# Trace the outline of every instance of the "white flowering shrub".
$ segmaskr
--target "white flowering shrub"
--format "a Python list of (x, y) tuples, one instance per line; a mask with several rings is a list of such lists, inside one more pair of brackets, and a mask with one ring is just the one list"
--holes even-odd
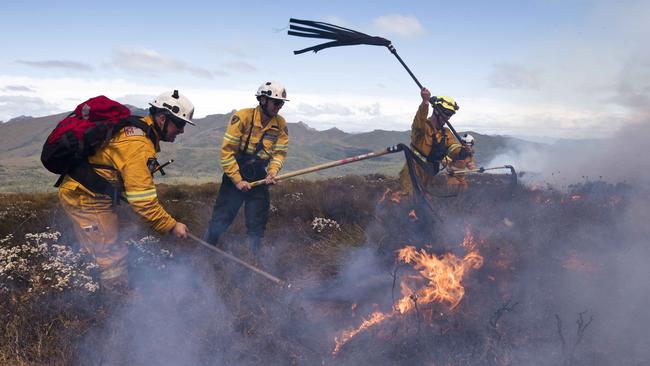
[(173, 258), (173, 253), (166, 249), (160, 247), (159, 243), (160, 239), (150, 235), (137, 240), (130, 239), (126, 241), (130, 248), (130, 254), (137, 264), (145, 264), (161, 270), (165, 268), (167, 261)]
[(99, 286), (92, 276), (92, 270), (98, 266), (94, 263), (87, 260), (85, 255), (72, 249), (67, 246), (58, 244), (59, 232), (26, 233), (23, 241), (17, 243), (11, 233), (0, 240), (0, 295), (13, 291), (41, 295), (52, 292), (60, 292), (71, 289), (93, 292), (97, 291)]
[(7, 218), (24, 219), (33, 218), (37, 217), (36, 213), (28, 209), (28, 205), (34, 203), (28, 200), (27, 200), (19, 203), (14, 202), (10, 202), (0, 207), (0, 221)]
[(335, 220), (321, 217), (317, 217), (312, 220), (311, 227), (312, 225), (312, 230), (318, 233), (328, 232), (335, 231), (341, 231), (341, 227)]

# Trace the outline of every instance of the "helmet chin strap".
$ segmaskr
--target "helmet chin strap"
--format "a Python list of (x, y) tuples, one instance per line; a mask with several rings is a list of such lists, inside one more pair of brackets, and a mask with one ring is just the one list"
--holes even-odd
[(161, 114), (165, 116), (165, 121), (163, 125), (162, 130), (160, 127), (157, 121), (155, 121), (154, 126), (160, 137), (160, 140), (164, 141), (168, 141), (167, 136), (168, 129), (169, 123), (169, 116), (163, 113)]
[(268, 108), (268, 98), (266, 97), (264, 98), (264, 102), (263, 104), (260, 100), (260, 106), (262, 110), (262, 111), (266, 117), (270, 118), (272, 117), (268, 111), (267, 106)]

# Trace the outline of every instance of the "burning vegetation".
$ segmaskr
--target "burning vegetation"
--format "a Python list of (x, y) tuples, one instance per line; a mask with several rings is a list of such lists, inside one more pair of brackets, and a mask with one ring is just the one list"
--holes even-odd
[(424, 249), (417, 250), (414, 246), (407, 246), (397, 251), (397, 262), (410, 265), (417, 274), (405, 276), (400, 283), (402, 298), (395, 304), (390, 312), (384, 313), (377, 311), (372, 313), (369, 318), (364, 320), (359, 327), (344, 331), (340, 338), (335, 338), (335, 347), (332, 353), (335, 356), (347, 342), (360, 332), (391, 318), (396, 315), (404, 315), (414, 310), (419, 306), (423, 308), (434, 302), (446, 304), (450, 310), (454, 309), (460, 302), (465, 294), (465, 290), (462, 284), (462, 280), (471, 269), (479, 269), (483, 264), (483, 258), (476, 248), (471, 232), (469, 228), (461, 246), (469, 250), (467, 254), (461, 258), (451, 253), (440, 255), (430, 254)]
[[(293, 284), (290, 288), (279, 286), (188, 241), (152, 237), (133, 224), (121, 234), (131, 244), (129, 258), (135, 295), (117, 304), (104, 304), (93, 287), (93, 270), (78, 253), (53, 195), (4, 195), (2, 202), (0, 297), (0, 363), (21, 365), (108, 364), (282, 365), (293, 364), (559, 365), (646, 364), (650, 358), (644, 342), (649, 317), (641, 309), (648, 308), (647, 283), (649, 192), (624, 185), (586, 182), (560, 192), (550, 187), (511, 187), (500, 182), (498, 176), (473, 177), (470, 190), (459, 197), (430, 197), (433, 211), (398, 193), (396, 182), (382, 177), (350, 177), (317, 182), (286, 182), (274, 188), (270, 226), (261, 256), (255, 258), (241, 244), (245, 231), (241, 216), (224, 239), (230, 252)], [(216, 191), (216, 186), (159, 186), (161, 200), (198, 235), (204, 230)], [(134, 219), (127, 206), (121, 208), (125, 225)], [(58, 286), (69, 271), (69, 288)]]

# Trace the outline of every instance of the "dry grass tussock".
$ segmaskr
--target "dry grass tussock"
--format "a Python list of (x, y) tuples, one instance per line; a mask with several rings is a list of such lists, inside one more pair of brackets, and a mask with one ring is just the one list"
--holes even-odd
[[(588, 323), (583, 321), (579, 340), (564, 338), (574, 330), (560, 324), (562, 317), (575, 316), (574, 306), (589, 307), (597, 316), (600, 308), (588, 301), (565, 301), (566, 277), (588, 286), (592, 277), (602, 286), (602, 275), (608, 267), (607, 259), (593, 253), (594, 249), (611, 253), (610, 240), (621, 242), (621, 232), (635, 239), (648, 236), (647, 228), (632, 225), (623, 220), (636, 192), (629, 187), (587, 182), (562, 193), (549, 187), (510, 187), (497, 177), (473, 178), (472, 189), (460, 197), (432, 197), (433, 211), (413, 204), (396, 193), (398, 182), (379, 176), (337, 178), (313, 182), (290, 180), (271, 189), (272, 208), (264, 247), (257, 258), (247, 250), (242, 213), (223, 239), (228, 251), (293, 284), (291, 289), (281, 288), (189, 241), (158, 236), (144, 228), (125, 204), (118, 208), (123, 226), (120, 239), (130, 244), (129, 267), (135, 295), (120, 303), (104, 303), (97, 291), (96, 269), (80, 252), (54, 194), (4, 194), (0, 198), (0, 364), (23, 365), (120, 364), (273, 365), (304, 364), (451, 364), (486, 365), (547, 364), (604, 364), (620, 358), (625, 347), (602, 350), (597, 337), (589, 337)], [(438, 255), (446, 253), (463, 254), (460, 244), (470, 229), (486, 262), (464, 281), (466, 296), (453, 310), (435, 302), (357, 334), (332, 357), (334, 339), (343, 331), (357, 326), (374, 311), (388, 312), (400, 294), (399, 281), (418, 275), (405, 265), (396, 264), (395, 251), (408, 244)], [(168, 211), (200, 236), (204, 233), (218, 188), (216, 184), (197, 185), (159, 185), (159, 197)], [(640, 351), (625, 356), (629, 362), (646, 356)], [(617, 303), (605, 302), (615, 310)]]

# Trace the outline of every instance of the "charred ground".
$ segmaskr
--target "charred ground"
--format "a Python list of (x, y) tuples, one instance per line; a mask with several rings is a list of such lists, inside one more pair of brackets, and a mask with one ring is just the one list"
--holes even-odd
[[(135, 293), (125, 304), (102, 304), (97, 294), (83, 287), (59, 290), (39, 272), (9, 279), (6, 270), (0, 278), (5, 289), (1, 301), (0, 363), (21, 365), (58, 364), (146, 364), (247, 365), (326, 364), (535, 365), (573, 365), (648, 364), (650, 353), (646, 348), (648, 295), (649, 191), (636, 187), (585, 181), (562, 192), (549, 187), (509, 187), (500, 177), (487, 175), (473, 179), (471, 190), (459, 197), (433, 197), (433, 213), (394, 194), (397, 183), (381, 176), (351, 177), (314, 182), (292, 181), (272, 188), (272, 215), (262, 256), (253, 259), (241, 243), (245, 242), (243, 222), (239, 217), (225, 239), (229, 250), (293, 284), (290, 289), (279, 287), (187, 241), (146, 238), (126, 204), (119, 208), (125, 227), (121, 240), (131, 240), (130, 267)], [(335, 341), (345, 330), (356, 328), (374, 312), (389, 312), (401, 295), (400, 282), (419, 276), (408, 264), (396, 264), (395, 252), (408, 244), (440, 256), (448, 252), (461, 257), (466, 251), (460, 245), (470, 232), (484, 263), (461, 279), (466, 294), (454, 309), (444, 302), (420, 303), (413, 312), (399, 314), (356, 334), (333, 355)], [(60, 231), (59, 243), (67, 245), (75, 242), (54, 195), (20, 195), (2, 195), (0, 236), (3, 249), (34, 245), (34, 239), (23, 239), (25, 234)], [(186, 186), (159, 186), (160, 197), (170, 212), (199, 234), (204, 231), (218, 185)], [(51, 268), (41, 264), (30, 267), (36, 272)], [(45, 236), (38, 243), (49, 243)]]

